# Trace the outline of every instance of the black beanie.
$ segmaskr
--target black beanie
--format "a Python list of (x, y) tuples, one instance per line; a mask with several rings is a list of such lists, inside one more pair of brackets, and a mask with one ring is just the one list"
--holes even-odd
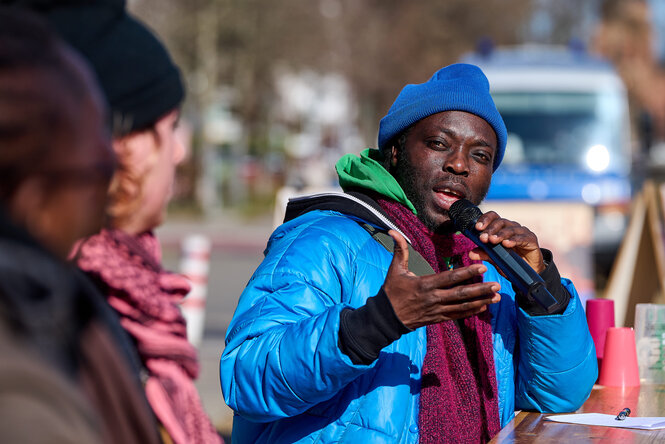
[(101, 87), (110, 105), (113, 131), (115, 135), (122, 135), (152, 126), (157, 120), (180, 104), (184, 97), (184, 88), (180, 73), (164, 46), (147, 27), (127, 13), (124, 0), (19, 0), (12, 2), (2, 2), (29, 8), (43, 15), (70, 45), (83, 54), (95, 72)]

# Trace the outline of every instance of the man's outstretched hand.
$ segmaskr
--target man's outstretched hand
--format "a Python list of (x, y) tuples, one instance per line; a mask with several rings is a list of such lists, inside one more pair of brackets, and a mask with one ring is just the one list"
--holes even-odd
[(500, 302), (500, 285), (496, 282), (468, 283), (471, 279), (481, 275), (488, 269), (484, 265), (478, 264), (420, 277), (408, 270), (408, 260), (409, 256), (407, 243), (403, 236), (394, 230), (387, 232), (395, 240), (394, 255), (383, 286), (384, 291), (390, 301), (397, 316), (406, 327), (412, 329), (448, 320), (465, 318), (487, 310), (487, 304)]

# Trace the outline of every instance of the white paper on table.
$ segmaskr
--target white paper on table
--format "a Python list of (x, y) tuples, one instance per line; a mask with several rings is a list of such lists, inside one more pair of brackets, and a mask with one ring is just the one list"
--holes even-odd
[(546, 420), (558, 422), (587, 425), (627, 428), (649, 430), (665, 428), (665, 417), (628, 417), (623, 420), (616, 420), (616, 415), (603, 414), (597, 413), (585, 413), (583, 414), (569, 414), (549, 416), (545, 417)]

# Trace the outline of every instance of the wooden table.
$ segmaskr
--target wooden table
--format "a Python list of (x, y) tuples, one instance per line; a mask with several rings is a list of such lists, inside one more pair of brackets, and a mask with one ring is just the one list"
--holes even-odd
[[(612, 443), (665, 443), (665, 429), (648, 431), (642, 430), (560, 423), (545, 420), (544, 417), (551, 415), (531, 412), (520, 412), (490, 443), (597, 443), (601, 441)], [(626, 407), (631, 408), (631, 416), (665, 416), (665, 385), (643, 385), (639, 387), (620, 388), (606, 387), (595, 385), (589, 398), (576, 413), (593, 413), (616, 414)]]

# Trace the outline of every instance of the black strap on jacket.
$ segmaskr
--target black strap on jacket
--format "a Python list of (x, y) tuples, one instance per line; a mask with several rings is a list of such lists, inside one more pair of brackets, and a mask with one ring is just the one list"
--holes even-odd
[[(408, 251), (409, 252), (408, 269), (417, 276), (423, 276), (430, 275), (435, 273), (431, 266), (420, 253), (415, 250), (410, 243), (407, 243)], [(394, 239), (386, 232), (380, 230), (366, 223), (361, 225), (370, 235), (390, 253), (394, 253)]]

